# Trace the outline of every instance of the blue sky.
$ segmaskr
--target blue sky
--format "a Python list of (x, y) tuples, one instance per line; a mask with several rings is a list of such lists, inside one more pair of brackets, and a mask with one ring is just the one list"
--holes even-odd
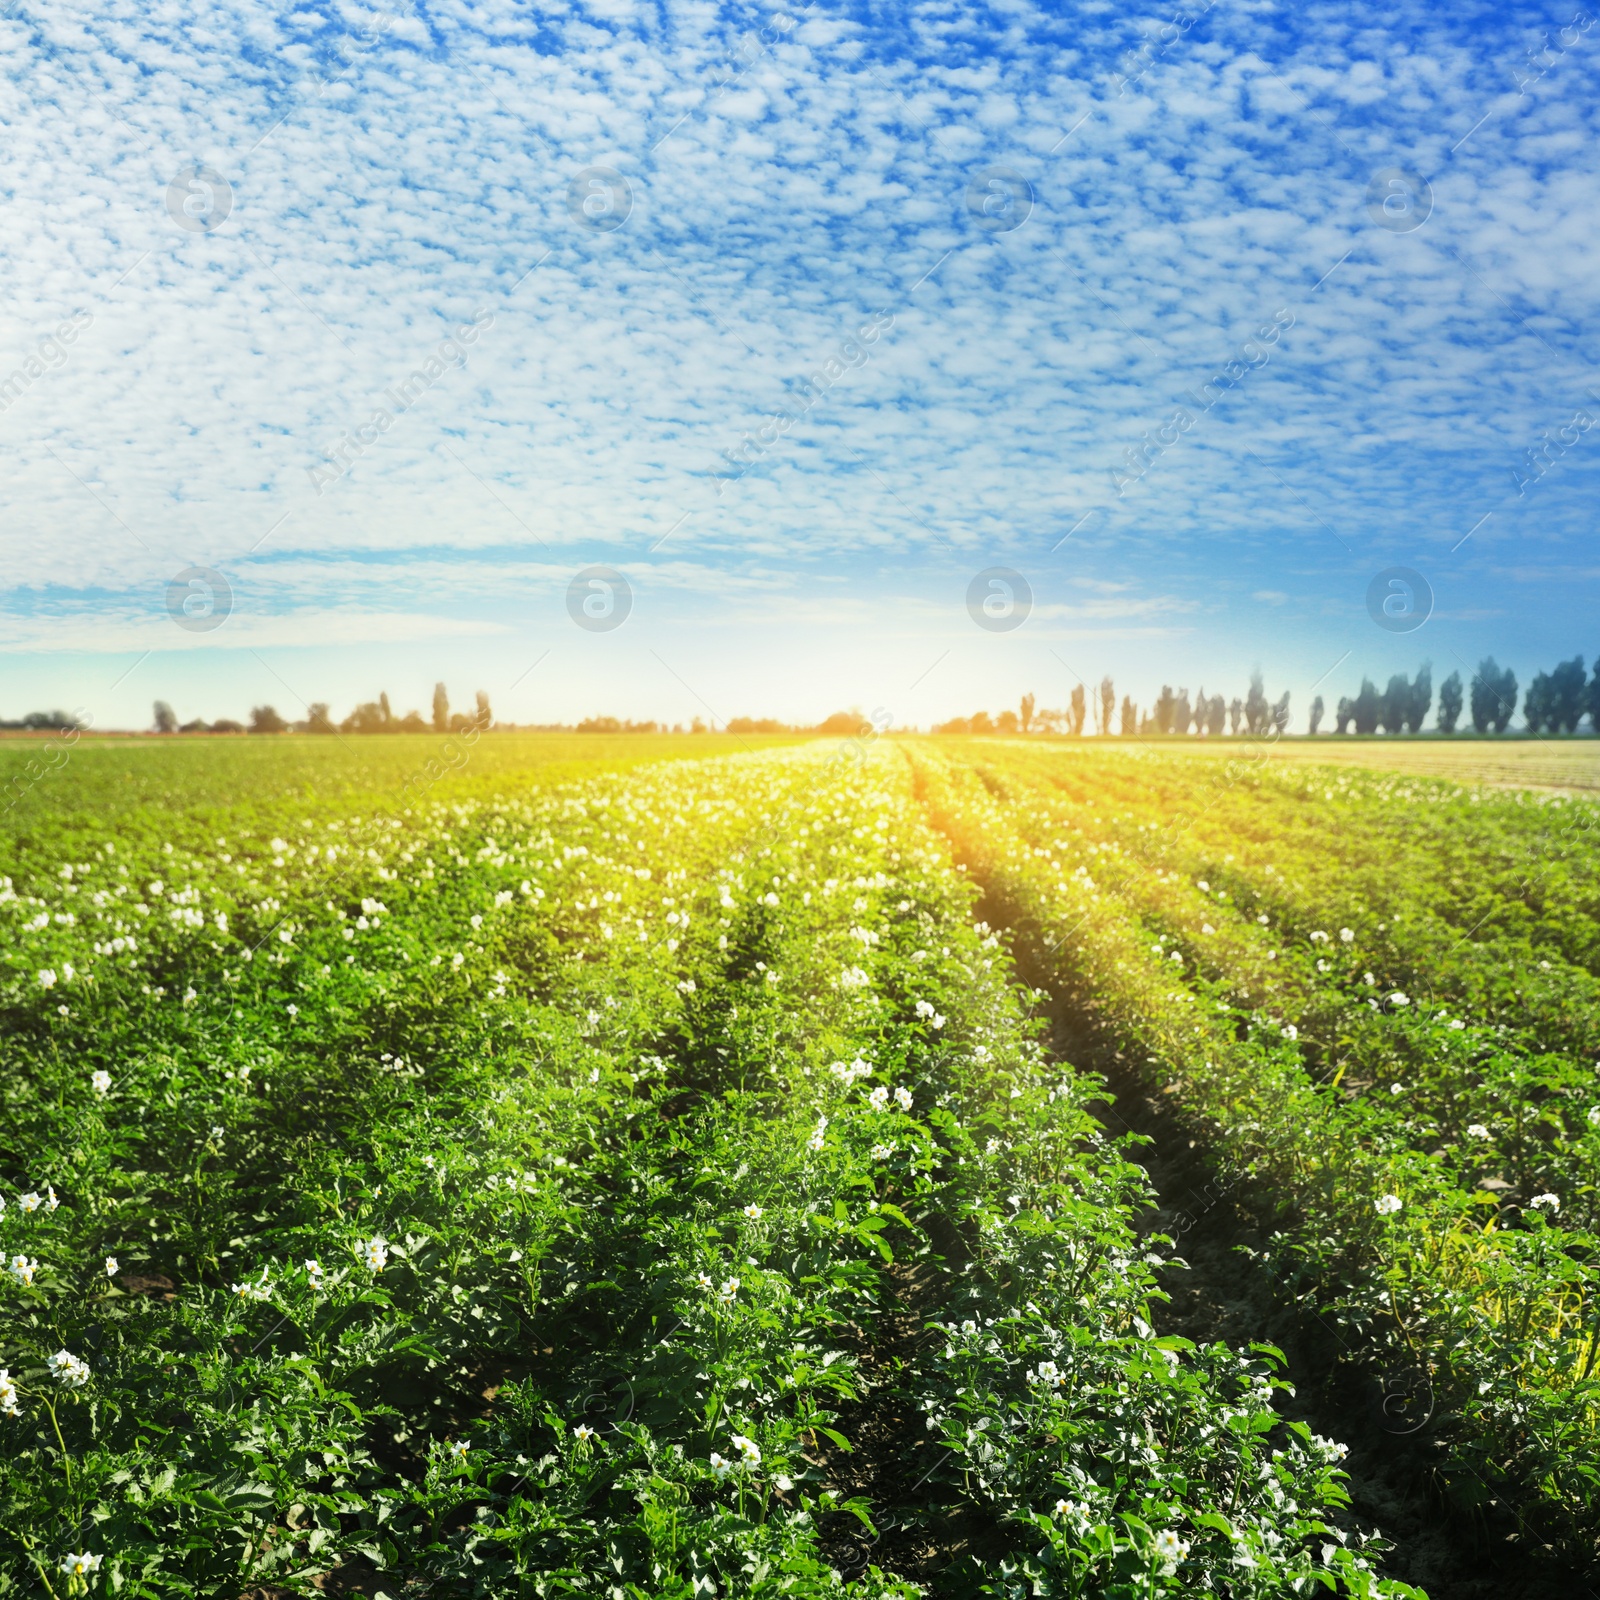
[[(409, 4), (294, 9), (16, 3), (5, 12), (0, 444), (5, 453), (0, 712), (82, 706), (100, 726), (143, 724), (158, 695), (188, 718), (390, 695), (421, 706), (440, 677), (462, 702), (482, 686), (505, 718), (554, 721), (601, 710), (667, 719), (881, 707), (903, 726), (1035, 693), (1049, 705), (1105, 672), (1144, 702), (1165, 682), (1238, 693), (1255, 662), (1304, 708), (1431, 657), (1436, 679), (1491, 650), (1527, 674), (1575, 651), (1592, 656), (1600, 354), (1596, 334), (1600, 25), (1559, 6), (981, 5)], [(1374, 625), (1365, 596), (1376, 572), (1421, 572), (1435, 597), (1425, 626), (1399, 635)], [(978, 627), (965, 598), (974, 574), (998, 566), (1024, 575), (1033, 608), (1014, 631)], [(573, 575), (596, 564), (622, 572), (633, 601), (620, 627), (586, 630), (568, 611)], [(180, 628), (167, 608), (172, 579), (190, 567), (224, 574), (232, 610), (215, 629)]]

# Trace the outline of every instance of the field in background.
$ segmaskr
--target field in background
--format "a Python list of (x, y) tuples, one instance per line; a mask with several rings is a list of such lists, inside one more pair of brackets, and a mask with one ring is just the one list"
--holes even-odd
[(82, 736), (74, 741), (62, 734), (0, 738), (0, 840), (28, 831), (33, 824), (79, 818), (119, 818), (145, 812), (339, 804), (461, 792), (531, 780), (547, 783), (601, 770), (618, 771), (649, 763), (766, 748), (790, 742), (781, 737), (572, 734), (499, 731), (476, 735), (471, 733), (363, 736)]
[(1209, 760), (1238, 760), (1243, 753), (1267, 751), (1271, 762), (1362, 767), (1439, 778), (1458, 783), (1579, 793), (1600, 790), (1600, 738), (1412, 738), (1333, 736), (1288, 736), (1268, 745), (1263, 740), (1240, 738), (1091, 739), (1049, 741), (1049, 748), (1081, 753), (1086, 759), (1129, 750)]
[[(486, 734), (350, 736), (81, 736), (75, 742), (60, 734), (0, 738), (0, 838), (26, 829), (33, 819), (92, 814), (104, 818), (138, 811), (347, 801), (359, 796), (394, 796), (442, 782), (454, 788), (531, 779), (555, 781), (587, 771), (621, 770), (661, 760), (694, 759), (801, 743), (844, 746), (838, 736), (618, 735), (498, 731)], [(1227, 760), (1265, 749), (1271, 761), (1369, 767), (1489, 785), (1576, 791), (1600, 790), (1600, 739), (1450, 739), (1287, 737), (1269, 745), (1246, 739), (974, 740), (974, 744), (1017, 745), (1090, 760), (1144, 753)], [(963, 739), (939, 739), (938, 744), (959, 747)]]

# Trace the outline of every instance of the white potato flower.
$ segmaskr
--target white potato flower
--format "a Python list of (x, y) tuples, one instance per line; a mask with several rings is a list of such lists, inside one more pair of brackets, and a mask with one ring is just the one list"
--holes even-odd
[(47, 1364), (59, 1381), (72, 1388), (81, 1387), (89, 1381), (91, 1374), (88, 1365), (78, 1357), (63, 1349), (47, 1359)]

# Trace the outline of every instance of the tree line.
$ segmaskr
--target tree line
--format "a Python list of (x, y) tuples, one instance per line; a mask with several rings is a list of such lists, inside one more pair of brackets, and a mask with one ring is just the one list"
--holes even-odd
[[(1077, 684), (1064, 710), (1040, 709), (1033, 694), (1024, 695), (1017, 711), (979, 712), (934, 725), (935, 734), (970, 734), (1083, 736), (1091, 721), (1096, 735), (1262, 735), (1287, 732), (1290, 718), (1290, 692), (1269, 700), (1260, 672), (1255, 672), (1245, 696), (1232, 698), (1163, 685), (1153, 704), (1143, 709), (1127, 695), (1119, 702), (1109, 674), (1093, 690)], [(1431, 663), (1424, 662), (1413, 677), (1394, 673), (1383, 690), (1365, 676), (1356, 695), (1337, 700), (1330, 731), (1340, 734), (1421, 734), (1432, 710), (1435, 732), (1448, 737), (1467, 730), (1461, 725), (1464, 712), (1475, 734), (1503, 734), (1511, 727), (1520, 689), (1515, 673), (1489, 656), (1480, 661), (1468, 684), (1454, 671), (1438, 687), (1436, 708)], [(1600, 658), (1587, 678), (1581, 655), (1535, 674), (1521, 700), (1526, 732), (1537, 735), (1574, 734), (1587, 716), (1592, 730), (1600, 734)], [(1328, 710), (1322, 695), (1315, 696), (1308, 712), (1309, 733), (1321, 734)]]
[[(1290, 691), (1270, 699), (1258, 670), (1241, 697), (1164, 686), (1149, 707), (1117, 694), (1110, 674), (1091, 688), (1079, 682), (1062, 709), (1040, 708), (1033, 693), (1024, 694), (1017, 710), (981, 711), (934, 725), (935, 734), (1083, 736), (1091, 726), (1097, 736), (1262, 736), (1287, 732), (1290, 718)], [(1431, 664), (1425, 661), (1413, 676), (1393, 674), (1382, 690), (1367, 676), (1354, 696), (1341, 697), (1332, 710), (1330, 733), (1422, 734), (1431, 711), (1434, 732), (1450, 737), (1461, 731), (1465, 713), (1475, 734), (1503, 734), (1510, 728), (1521, 690), (1515, 673), (1488, 655), (1466, 683), (1455, 670), (1434, 689)], [(159, 733), (449, 733), (494, 725), (488, 693), (479, 690), (471, 713), (452, 712), (445, 684), (436, 684), (429, 721), (413, 710), (396, 716), (385, 692), (336, 723), (326, 702), (313, 703), (302, 720), (286, 720), (269, 704), (252, 708), (248, 724), (229, 719), (180, 721), (167, 701), (154, 702), (154, 730)], [(1520, 698), (1526, 731), (1536, 735), (1574, 734), (1587, 717), (1592, 730), (1600, 734), (1600, 658), (1587, 676), (1581, 654), (1535, 675)], [(729, 720), (723, 731), (735, 734), (854, 734), (863, 721), (859, 712), (840, 710), (816, 725), (742, 716)], [(710, 731), (698, 716), (689, 726), (593, 715), (573, 725), (539, 723), (537, 730), (591, 733), (702, 733)], [(17, 721), (0, 721), (0, 729), (51, 730), (78, 726), (71, 713), (33, 712)], [(1330, 713), (1321, 694), (1313, 698), (1307, 719), (1310, 734), (1319, 736)]]
[[(393, 711), (387, 693), (358, 705), (343, 721), (334, 722), (327, 702), (311, 703), (305, 718), (293, 721), (283, 718), (271, 704), (252, 708), (248, 725), (232, 719), (180, 721), (169, 702), (154, 701), (153, 730), (161, 734), (226, 733), (275, 734), (289, 732), (324, 734), (447, 733), (495, 726), (487, 692), (477, 691), (475, 709), (471, 714), (451, 713), (446, 687), (441, 681), (434, 689), (431, 723), (414, 710), (398, 717)], [(838, 711), (817, 724), (790, 724), (771, 718), (733, 717), (721, 730), (731, 734), (857, 734), (866, 719), (857, 711)], [(572, 724), (535, 724), (531, 731), (613, 734), (704, 733), (711, 731), (702, 718), (695, 717), (690, 726), (597, 715)], [(48, 714), (32, 714), (23, 727), (73, 726), (70, 718), (60, 723), (43, 719)]]
[(1081, 683), (1073, 688), (1066, 709), (1040, 709), (1033, 693), (1023, 695), (1018, 711), (1004, 710), (992, 717), (985, 710), (934, 725), (935, 734), (1034, 734), (1081, 737), (1092, 719), (1094, 732), (1100, 736), (1202, 735), (1283, 733), (1288, 727), (1290, 699), (1288, 691), (1269, 701), (1260, 671), (1252, 674), (1246, 696), (1208, 695), (1203, 686), (1192, 699), (1186, 686), (1175, 691), (1165, 684), (1151, 706), (1142, 708), (1126, 694), (1119, 703), (1112, 677), (1108, 674), (1090, 691)]
[(31, 712), (16, 720), (0, 719), (0, 730), (17, 731), (64, 731), (77, 728), (81, 725), (74, 714), (61, 710)]
[(414, 710), (397, 717), (385, 691), (375, 701), (359, 703), (349, 715), (335, 724), (328, 702), (310, 703), (305, 719), (285, 720), (270, 703), (252, 708), (248, 725), (226, 718), (209, 723), (197, 718), (181, 724), (170, 703), (160, 699), (153, 703), (153, 731), (162, 734), (225, 733), (278, 734), (289, 732), (320, 734), (446, 733), (491, 727), (493, 720), (488, 693), (478, 690), (475, 710), (470, 714), (452, 713), (445, 684), (440, 681), (433, 692), (431, 723)]
[[(1525, 731), (1537, 735), (1574, 734), (1586, 716), (1592, 729), (1600, 733), (1600, 660), (1596, 661), (1593, 676), (1586, 677), (1582, 655), (1535, 674), (1522, 700)], [(1422, 732), (1433, 700), (1431, 665), (1425, 662), (1410, 680), (1403, 674), (1392, 675), (1383, 691), (1365, 677), (1357, 696), (1341, 698), (1335, 710), (1335, 732), (1414, 734)], [(1519, 683), (1512, 669), (1500, 667), (1493, 656), (1483, 658), (1465, 688), (1459, 671), (1451, 673), (1439, 686), (1434, 728), (1439, 735), (1455, 735), (1465, 710), (1475, 734), (1505, 734), (1518, 706)], [(1325, 709), (1320, 695), (1310, 707), (1310, 732), (1316, 735)]]

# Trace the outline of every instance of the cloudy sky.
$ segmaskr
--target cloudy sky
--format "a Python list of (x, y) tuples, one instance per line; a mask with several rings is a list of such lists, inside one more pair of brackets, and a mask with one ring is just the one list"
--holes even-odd
[(422, 707), (441, 677), (461, 703), (484, 687), (502, 718), (816, 716), (853, 703), (910, 725), (1035, 693), (1048, 706), (1105, 672), (1146, 702), (1163, 682), (1237, 693), (1256, 662), (1296, 707), (1432, 658), (1435, 680), (1493, 650), (1521, 673), (1594, 650), (1600, 363), (1596, 337), (1600, 24), (1565, 6), (1188, 3), (1188, 9), (1013, 3), (721, 5), (702, 0), (250, 7), (13, 1), (5, 10), (0, 328), (1, 713), (80, 706), (101, 726), (141, 726), (155, 696), (205, 718), (375, 695)]

